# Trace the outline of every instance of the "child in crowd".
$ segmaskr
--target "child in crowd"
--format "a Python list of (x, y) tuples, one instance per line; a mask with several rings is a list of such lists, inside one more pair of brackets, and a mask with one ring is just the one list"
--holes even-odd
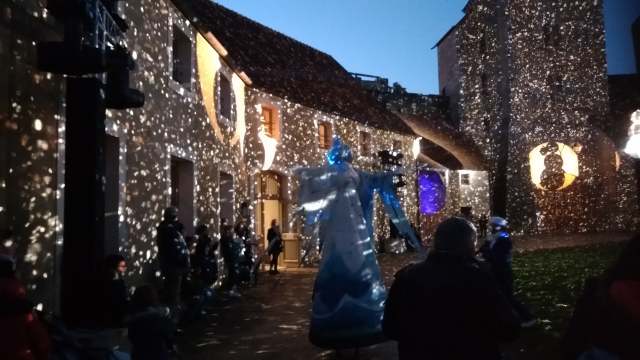
[(239, 238), (235, 237), (234, 227), (230, 225), (226, 225), (223, 229), (223, 236), (220, 241), (221, 253), (228, 271), (227, 286), (229, 290), (229, 297), (241, 297), (237, 290), (237, 287), (239, 275), (239, 261), (243, 246)]

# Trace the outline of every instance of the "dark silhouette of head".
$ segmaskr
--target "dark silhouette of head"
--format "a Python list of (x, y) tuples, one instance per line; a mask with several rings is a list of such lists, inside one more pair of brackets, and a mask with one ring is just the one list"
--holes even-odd
[(153, 307), (158, 308), (160, 306), (157, 294), (154, 288), (150, 285), (145, 284), (137, 287), (132, 297), (131, 303), (133, 312), (136, 312), (144, 310), (148, 308)]
[(444, 251), (455, 252), (467, 256), (472, 256), (475, 250), (477, 235), (475, 227), (467, 219), (460, 217), (451, 217), (451, 218), (444, 220), (436, 229), (434, 237), (434, 251)]
[(178, 219), (178, 208), (174, 206), (170, 206), (165, 209), (164, 212), (163, 216), (165, 220), (174, 221)]

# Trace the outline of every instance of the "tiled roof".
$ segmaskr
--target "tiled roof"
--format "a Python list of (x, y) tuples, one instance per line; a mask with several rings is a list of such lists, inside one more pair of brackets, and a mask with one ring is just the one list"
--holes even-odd
[(380, 129), (404, 133), (413, 134), (412, 130), (399, 118), (387, 110), (364, 91), (358, 82), (334, 59), (329, 55), (273, 30), (209, 0), (173, 0), (174, 4), (202, 31), (210, 31), (228, 52), (236, 71), (244, 71), (252, 81), (252, 87), (302, 105), (310, 107), (327, 113), (339, 115)]

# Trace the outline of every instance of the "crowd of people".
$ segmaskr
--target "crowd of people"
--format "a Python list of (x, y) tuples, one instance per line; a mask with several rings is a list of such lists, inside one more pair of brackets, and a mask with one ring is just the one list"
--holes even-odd
[[(515, 341), (522, 328), (534, 326), (537, 318), (514, 296), (514, 279), (511, 263), (512, 242), (508, 233), (506, 220), (498, 217), (487, 220), (486, 241), (477, 248), (478, 231), (470, 221), (461, 217), (452, 217), (440, 224), (435, 233), (432, 250), (424, 262), (407, 266), (397, 273), (386, 302), (382, 326), (385, 336), (398, 342), (399, 359), (502, 359), (499, 343)], [(205, 315), (207, 305), (214, 296), (214, 284), (218, 279), (218, 249), (227, 271), (223, 289), (230, 299), (242, 297), (237, 287), (241, 281), (257, 281), (257, 255), (247, 226), (240, 221), (235, 227), (222, 220), (220, 242), (212, 238), (206, 225), (198, 225), (193, 236), (185, 236), (177, 208), (168, 207), (157, 229), (158, 260), (164, 283), (160, 289), (144, 284), (136, 286), (132, 296), (126, 280), (127, 262), (122, 255), (109, 255), (104, 260), (104, 268), (98, 278), (100, 286), (100, 321), (105, 327), (128, 328), (128, 338), (132, 346), (131, 359), (170, 359), (181, 356), (173, 341), (180, 326)], [(640, 234), (629, 241), (621, 255), (603, 278), (588, 278), (560, 347), (560, 356), (566, 360), (611, 359), (640, 359), (640, 279)], [(0, 358), (11, 360), (46, 360), (55, 350), (47, 325), (34, 310), (34, 304), (27, 300), (25, 287), (16, 276), (16, 244), (10, 231), (0, 229)], [(269, 274), (278, 274), (278, 257), (282, 251), (282, 236), (278, 222), (274, 219), (267, 234), (269, 245), (266, 251), (271, 255)]]
[[(219, 258), (227, 271), (220, 287), (229, 298), (241, 298), (238, 286), (241, 281), (257, 285), (259, 264), (256, 244), (247, 226), (241, 221), (232, 227), (225, 218), (221, 220), (221, 232), (219, 241), (210, 235), (208, 227), (204, 224), (197, 227), (193, 235), (185, 235), (185, 227), (179, 220), (179, 210), (172, 206), (164, 210), (163, 219), (157, 228), (156, 244), (158, 249), (157, 259), (163, 284), (157, 288), (147, 283), (138, 285), (133, 292), (127, 281), (127, 262), (124, 256), (112, 253), (104, 258), (102, 270), (96, 273), (96, 308), (101, 310), (95, 314), (96, 326), (101, 328), (126, 329), (129, 341), (132, 346), (131, 360), (161, 360), (179, 357), (180, 353), (174, 344), (174, 337), (180, 333), (182, 327), (206, 315), (207, 306), (214, 297), (216, 285), (219, 279)], [(16, 244), (10, 231), (0, 230), (0, 346), (0, 358), (11, 360), (48, 360), (56, 350), (49, 331), (47, 322), (35, 311), (33, 304), (26, 299), (26, 290), (16, 275)], [(269, 233), (270, 274), (278, 274), (277, 259), (282, 250), (282, 239), (278, 224), (275, 219)]]

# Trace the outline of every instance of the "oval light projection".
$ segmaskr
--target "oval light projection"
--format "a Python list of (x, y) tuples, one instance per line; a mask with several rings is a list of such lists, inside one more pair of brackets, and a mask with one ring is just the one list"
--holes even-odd
[(631, 125), (629, 129), (628, 133), (630, 137), (628, 141), (624, 150), (627, 154), (636, 159), (640, 159), (640, 109), (631, 114)]
[(565, 188), (572, 184), (579, 175), (579, 169), (578, 156), (570, 146), (560, 142), (549, 142), (538, 145), (529, 154), (529, 161), (530, 165), (532, 182), (540, 189), (547, 190), (560, 190)]

